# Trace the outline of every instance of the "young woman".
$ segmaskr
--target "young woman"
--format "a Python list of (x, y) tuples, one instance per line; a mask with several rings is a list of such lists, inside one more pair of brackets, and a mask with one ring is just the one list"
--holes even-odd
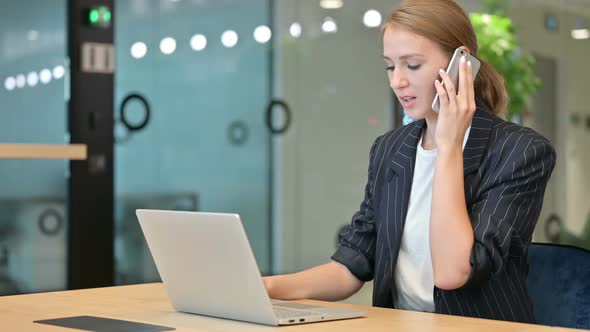
[[(340, 234), (340, 246), (329, 263), (298, 273), (265, 277), (264, 282), (271, 297), (281, 299), (308, 298), (326, 300), (342, 300), (357, 292), (365, 281), (374, 280), (373, 302), (375, 306), (524, 322), (534, 322), (532, 304), (526, 288), (527, 251), (542, 205), (545, 188), (555, 164), (555, 153), (551, 143), (534, 131), (503, 120), (508, 102), (503, 80), (493, 67), (481, 60), (481, 69), (473, 82), (471, 62), (461, 59), (459, 83), (456, 87), (444, 71), (454, 50), (460, 47), (477, 58), (478, 47), (475, 33), (466, 13), (452, 0), (406, 0), (386, 19), (383, 31), (383, 51), (390, 85), (408, 115), (417, 121), (377, 138), (370, 151), (368, 178), (363, 202), (348, 228)], [(440, 109), (437, 114), (430, 108), (436, 92), (440, 95)]]

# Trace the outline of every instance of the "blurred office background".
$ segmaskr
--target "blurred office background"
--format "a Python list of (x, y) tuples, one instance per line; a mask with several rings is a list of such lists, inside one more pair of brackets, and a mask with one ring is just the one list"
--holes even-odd
[[(340, 229), (347, 224), (362, 200), (371, 143), (377, 136), (402, 124), (402, 113), (389, 88), (382, 58), (379, 25), (398, 0), (117, 0), (113, 9), (116, 58), (114, 122), (114, 284), (130, 284), (160, 280), (134, 215), (135, 208), (149, 208), (240, 213), (262, 274), (293, 272), (329, 261)], [(534, 70), (542, 85), (514, 120), (537, 130), (554, 142), (559, 160), (547, 190), (544, 206), (533, 241), (571, 244), (590, 249), (590, 177), (586, 174), (590, 166), (590, 109), (587, 102), (590, 8), (586, 0), (514, 0), (508, 13), (523, 52), (536, 58)], [(0, 14), (0, 142), (23, 143), (68, 143), (69, 62), (67, 56), (67, 0), (4, 0)], [(2, 159), (0, 169), (0, 295), (67, 289), (68, 171), (69, 160), (16, 160)], [(484, 0), (458, 1), (469, 12), (485, 12)], [(370, 282), (350, 302), (370, 304)], [(149, 105), (149, 119), (143, 102)]]

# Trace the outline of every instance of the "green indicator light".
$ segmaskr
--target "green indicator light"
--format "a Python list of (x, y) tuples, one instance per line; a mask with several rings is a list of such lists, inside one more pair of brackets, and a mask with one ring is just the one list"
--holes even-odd
[(97, 23), (99, 19), (99, 14), (98, 10), (94, 9), (90, 11), (89, 18), (91, 23)]
[(112, 12), (108, 6), (97, 6), (93, 7), (84, 9), (83, 14), (83, 20), (85, 25), (90, 27), (95, 28), (105, 29), (110, 27), (112, 23), (113, 17)]

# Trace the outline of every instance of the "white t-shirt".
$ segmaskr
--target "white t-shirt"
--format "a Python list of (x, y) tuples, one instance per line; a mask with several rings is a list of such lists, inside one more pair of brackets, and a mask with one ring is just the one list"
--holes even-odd
[[(394, 276), (397, 293), (395, 301), (396, 308), (410, 310), (430, 312), (434, 312), (435, 308), (433, 297), (434, 281), (429, 242), (429, 234), (433, 179), (437, 154), (438, 149), (426, 150), (422, 148), (422, 137), (418, 143), (410, 199)], [(466, 131), (463, 144), (464, 149), (471, 128)]]

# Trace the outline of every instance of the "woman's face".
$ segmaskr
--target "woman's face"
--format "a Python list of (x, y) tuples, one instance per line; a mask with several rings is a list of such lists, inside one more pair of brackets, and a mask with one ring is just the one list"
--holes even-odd
[(440, 78), (438, 73), (441, 68), (446, 70), (449, 58), (436, 43), (426, 38), (403, 29), (390, 27), (385, 30), (383, 38), (383, 47), (384, 57), (387, 67), (387, 73), (391, 88), (404, 108), (408, 116), (413, 119), (422, 119), (436, 114), (432, 109), (432, 104), (435, 94), (435, 80)]

